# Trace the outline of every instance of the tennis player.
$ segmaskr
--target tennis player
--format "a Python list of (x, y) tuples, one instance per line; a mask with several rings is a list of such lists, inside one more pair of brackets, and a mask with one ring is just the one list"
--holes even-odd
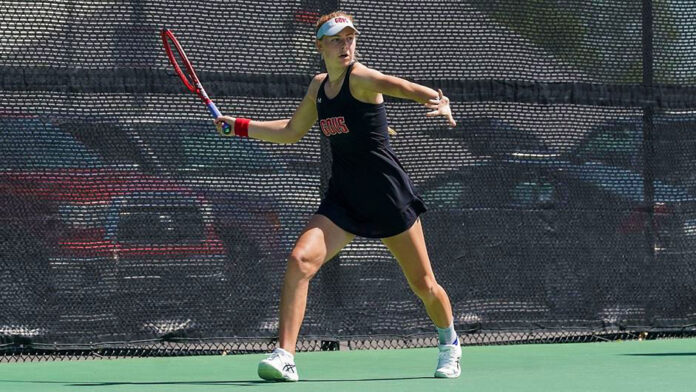
[(451, 126), (455, 126), (448, 99), (439, 91), (373, 70), (355, 60), (357, 32), (351, 15), (338, 11), (321, 17), (316, 24), (316, 48), (323, 58), (328, 72), (316, 75), (311, 82), (307, 92), (291, 119), (268, 121), (252, 121), (248, 119), (221, 116), (214, 120), (219, 132), (224, 121), (233, 128), (236, 135), (280, 143), (294, 143), (303, 137), (318, 119), (323, 136), (329, 140), (333, 157), (332, 173), (327, 193), (316, 212), (301, 233), (288, 259), (280, 303), (279, 346), (258, 365), (258, 375), (265, 380), (284, 381), (297, 381), (299, 377), (294, 360), (295, 347), (305, 312), (309, 282), (323, 264), (332, 258), (356, 236), (380, 238), (397, 260), (412, 290), (422, 301), (429, 316), (437, 328), (439, 339), (439, 354), (435, 377), (454, 378), (460, 375), (461, 348), (453, 324), (451, 304), (445, 291), (436, 281), (429, 260), (419, 215), (427, 210), (390, 146), (383, 95), (412, 100), (430, 109), (426, 116), (444, 116)]

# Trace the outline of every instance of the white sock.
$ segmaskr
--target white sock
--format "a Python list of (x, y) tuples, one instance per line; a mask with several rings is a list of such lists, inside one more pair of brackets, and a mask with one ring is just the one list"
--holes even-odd
[(448, 328), (440, 328), (436, 326), (438, 334), (439, 342), (440, 345), (451, 344), (459, 344), (458, 338), (455, 330), (452, 323)]

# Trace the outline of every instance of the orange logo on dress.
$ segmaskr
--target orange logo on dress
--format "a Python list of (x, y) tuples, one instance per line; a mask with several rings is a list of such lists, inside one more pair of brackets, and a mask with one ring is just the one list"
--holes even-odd
[(320, 126), (322, 131), (327, 137), (332, 136), (338, 134), (349, 133), (349, 130), (345, 123), (345, 120), (343, 116), (338, 117), (334, 117), (320, 120)]

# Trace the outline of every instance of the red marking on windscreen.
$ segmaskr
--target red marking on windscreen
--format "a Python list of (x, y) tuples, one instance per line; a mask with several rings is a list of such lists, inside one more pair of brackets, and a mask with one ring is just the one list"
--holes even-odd
[(294, 18), (296, 22), (308, 24), (312, 24), (311, 25), (315, 24), (319, 17), (319, 13), (317, 12), (302, 10), (298, 10), (295, 14)]

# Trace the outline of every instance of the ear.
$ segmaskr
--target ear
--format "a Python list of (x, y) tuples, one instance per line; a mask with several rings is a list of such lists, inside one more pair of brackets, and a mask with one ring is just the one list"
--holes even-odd
[(320, 54), (321, 54), (323, 48), (322, 47), (323, 44), (321, 40), (317, 39), (316, 41), (315, 39), (315, 47)]

